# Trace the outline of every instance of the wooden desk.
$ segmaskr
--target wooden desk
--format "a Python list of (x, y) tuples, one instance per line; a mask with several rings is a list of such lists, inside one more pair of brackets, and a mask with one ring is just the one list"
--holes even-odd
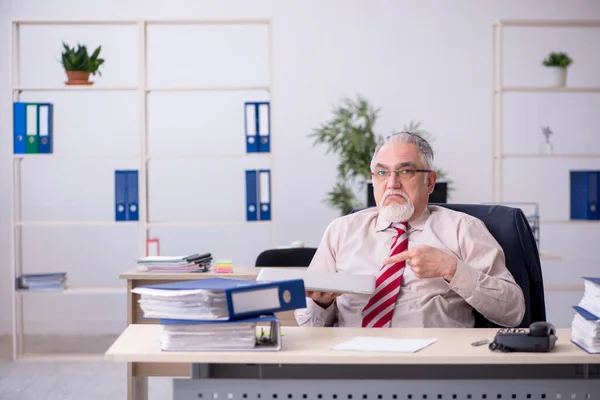
[[(141, 286), (190, 280), (204, 279), (214, 277), (224, 277), (255, 280), (261, 268), (255, 267), (234, 267), (233, 273), (216, 273), (212, 271), (201, 273), (173, 273), (143, 272), (132, 270), (120, 274), (120, 279), (127, 279), (127, 318), (128, 324), (158, 324), (158, 320), (143, 318), (143, 313), (138, 303), (139, 296), (131, 292), (135, 288)], [(136, 363), (128, 363), (128, 385), (129, 399), (133, 399), (133, 377), (166, 376), (190, 377), (190, 363), (169, 364), (161, 363)], [(289, 311), (277, 314), (283, 326), (297, 326), (294, 316), (293, 311)], [(306, 269), (305, 267), (288, 267)]]
[[(423, 383), (424, 379), (444, 379), (444, 389), (465, 390), (464, 384), (473, 384), (475, 378), (492, 380), (478, 383), (486, 393), (493, 393), (493, 399), (501, 393), (518, 392), (519, 384), (534, 394), (537, 386), (546, 391), (543, 397), (529, 397), (538, 399), (550, 397), (560, 377), (568, 379), (570, 394), (563, 394), (563, 398), (570, 398), (574, 390), (578, 390), (577, 398), (585, 398), (585, 393), (600, 393), (600, 376), (566, 376), (563, 367), (573, 375), (576, 366), (600, 367), (600, 355), (590, 355), (571, 343), (569, 329), (559, 329), (557, 333), (559, 340), (551, 353), (503, 353), (490, 351), (487, 346), (472, 347), (469, 343), (482, 338), (493, 338), (497, 329), (407, 329), (315, 328), (283, 327), (282, 351), (270, 352), (164, 352), (160, 350), (158, 325), (130, 325), (106, 353), (106, 360), (114, 362), (155, 363), (193, 363), (203, 367), (202, 387), (211, 393), (188, 398), (208, 397), (214, 392), (213, 398), (237, 398), (250, 393), (267, 391), (269, 400), (281, 393), (281, 398), (290, 398), (296, 389), (311, 393), (314, 388), (325, 391), (334, 389), (344, 393), (342, 399), (351, 398), (353, 389), (358, 393), (373, 393), (371, 389), (392, 393), (392, 386), (387, 387), (370, 379), (404, 380), (412, 374), (415, 381), (403, 382), (402, 389), (419, 386), (434, 387)], [(400, 338), (438, 338), (437, 342), (416, 353), (364, 352), (336, 351), (329, 348), (357, 336)], [(175, 382), (181, 390), (198, 394), (194, 378)], [(457, 375), (462, 366), (471, 369), (462, 369), (472, 380), (466, 381)], [(135, 386), (146, 387), (146, 377), (137, 376)], [(499, 389), (503, 373), (507, 378), (506, 388)], [(337, 392), (324, 399), (338, 398)], [(139, 392), (139, 398), (145, 398), (147, 392)], [(348, 379), (354, 377), (364, 381)], [(540, 383), (540, 377), (547, 379)], [(454, 377), (455, 381), (447, 382)]]

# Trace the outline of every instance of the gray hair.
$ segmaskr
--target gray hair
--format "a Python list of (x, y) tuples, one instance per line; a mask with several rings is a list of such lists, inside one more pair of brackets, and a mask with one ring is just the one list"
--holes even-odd
[(419, 135), (409, 132), (403, 131), (394, 133), (382, 140), (377, 146), (372, 157), (370, 167), (373, 172), (375, 162), (374, 161), (376, 156), (381, 148), (385, 145), (391, 143), (399, 143), (414, 144), (417, 148), (425, 168), (433, 170), (433, 163), (434, 155), (433, 150), (428, 141)]

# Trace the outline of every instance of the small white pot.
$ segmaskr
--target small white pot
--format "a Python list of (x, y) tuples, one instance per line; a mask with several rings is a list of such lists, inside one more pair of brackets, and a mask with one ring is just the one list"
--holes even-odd
[(552, 86), (559, 87), (565, 87), (566, 85), (567, 73), (567, 68), (559, 67), (546, 67), (550, 72), (552, 78), (551, 83), (552, 81)]

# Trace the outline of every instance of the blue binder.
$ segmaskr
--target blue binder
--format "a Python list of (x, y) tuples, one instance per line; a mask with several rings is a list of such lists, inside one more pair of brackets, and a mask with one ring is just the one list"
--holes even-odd
[(258, 117), (256, 108), (255, 103), (251, 102), (247, 102), (244, 104), (245, 126), (246, 152), (251, 153), (258, 152)]
[(127, 219), (127, 178), (128, 171), (121, 171), (117, 170), (115, 173), (115, 221), (126, 221)]
[(260, 206), (260, 215), (259, 213), (260, 220), (271, 220), (271, 189), (270, 170), (259, 170), (259, 186), (260, 200), (259, 198)]
[(14, 147), (14, 154), (26, 154), (26, 107), (27, 103), (19, 102), (13, 102), (13, 125)]
[(270, 152), (270, 102), (261, 102), (256, 104), (256, 113), (258, 120), (258, 152)]
[(126, 200), (127, 208), (127, 213), (126, 220), (139, 220), (139, 201), (138, 197), (139, 192), (138, 177), (138, 171), (134, 170), (130, 171), (127, 171), (127, 183), (126, 192), (127, 202)]
[(216, 277), (204, 279), (145, 286), (145, 288), (164, 290), (195, 290), (199, 289), (224, 292), (226, 299), (228, 315), (228, 319), (232, 320), (297, 309), (306, 308), (305, 288), (303, 279), (297, 279), (272, 282), (258, 282), (252, 280)]
[(246, 217), (247, 221), (258, 221), (258, 195), (257, 174), (257, 170), (246, 170)]
[(53, 152), (53, 140), (52, 136), (53, 132), (53, 104), (49, 103), (38, 103), (38, 124), (39, 130), (38, 153), (48, 154)]
[(599, 204), (598, 202), (600, 195), (600, 171), (570, 171), (570, 213), (571, 219), (596, 220), (600, 219), (600, 214), (598, 208)]

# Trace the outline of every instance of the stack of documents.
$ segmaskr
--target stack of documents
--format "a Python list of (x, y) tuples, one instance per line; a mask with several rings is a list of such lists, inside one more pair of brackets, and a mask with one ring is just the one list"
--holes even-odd
[[(161, 320), (161, 332), (160, 341), (162, 351), (198, 351), (229, 350), (252, 350), (260, 348), (274, 348), (280, 347), (279, 330), (279, 321), (273, 314), (252, 318), (229, 321), (199, 321)], [(271, 327), (258, 327), (263, 323), (270, 323)]]
[(67, 279), (65, 271), (58, 273), (34, 274), (25, 274), (18, 277), (16, 284), (17, 290), (40, 291), (45, 291), (64, 290), (66, 287), (66, 281)]
[(140, 295), (139, 303), (145, 317), (149, 318), (195, 320), (224, 320), (237, 319), (290, 310), (306, 307), (305, 290), (302, 280), (292, 280), (277, 282), (260, 282), (242, 279), (216, 277), (204, 279), (138, 287), (131, 291)]
[(576, 313), (572, 322), (572, 341), (589, 353), (600, 353), (600, 278), (584, 277), (584, 295), (578, 305), (574, 307)]
[[(237, 350), (258, 348), (263, 349), (280, 349), (279, 322), (273, 313), (306, 307), (305, 290), (302, 280), (291, 280), (272, 283), (240, 279), (218, 277), (197, 280), (147, 286), (135, 288), (131, 291), (141, 296), (139, 302), (145, 318), (159, 318), (162, 326), (161, 341), (161, 348), (166, 351)], [(266, 337), (256, 337), (258, 323), (271, 323)]]
[(211, 266), (212, 257), (210, 253), (204, 254), (194, 254), (186, 256), (148, 256), (137, 261), (140, 270), (155, 272), (205, 272), (209, 270)]

